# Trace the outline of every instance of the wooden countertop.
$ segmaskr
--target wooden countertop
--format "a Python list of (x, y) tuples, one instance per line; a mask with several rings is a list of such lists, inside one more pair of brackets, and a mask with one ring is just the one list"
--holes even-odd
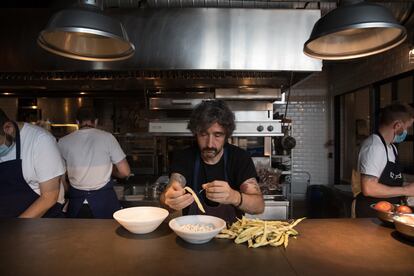
[(135, 235), (130, 233), (113, 220), (63, 219), (0, 219), (0, 275), (119, 275), (289, 275), (414, 275), (414, 242), (408, 241), (399, 236), (395, 229), (384, 226), (376, 219), (331, 219), (305, 220), (295, 228), (301, 233), (296, 240), (291, 238), (287, 249), (269, 247), (250, 249), (243, 245), (238, 245), (229, 240), (214, 239), (209, 243), (201, 245), (188, 244), (179, 238), (168, 227), (168, 219), (153, 233), (142, 235)]

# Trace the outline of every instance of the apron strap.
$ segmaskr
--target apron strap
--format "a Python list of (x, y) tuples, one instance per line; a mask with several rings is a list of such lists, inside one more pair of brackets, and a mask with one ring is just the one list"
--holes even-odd
[(14, 122), (12, 122), (15, 128), (16, 136), (15, 138), (16, 142), (16, 160), (22, 159), (20, 158), (21, 152), (20, 135), (20, 131), (18, 126), (16, 122), (12, 121)]
[[(388, 150), (387, 145), (382, 135), (379, 132), (375, 133), (379, 136), (385, 148), (386, 152), (387, 163), (388, 162), (389, 162), (388, 154)], [(395, 149), (393, 148), (394, 152), (395, 160), (397, 156), (396, 155)]]
[(392, 145), (391, 143), (393, 151), (395, 159), (395, 163), (397, 163), (398, 159), (398, 153), (396, 151), (396, 147), (393, 143)]

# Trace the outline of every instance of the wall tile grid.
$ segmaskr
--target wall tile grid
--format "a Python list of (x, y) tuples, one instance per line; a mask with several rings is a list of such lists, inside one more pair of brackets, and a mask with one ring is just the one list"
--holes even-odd
[[(300, 171), (310, 172), (311, 178), (310, 185), (317, 184), (321, 184), (325, 185), (329, 183), (331, 163), (328, 158), (329, 149), (325, 145), (329, 139), (328, 128), (328, 118), (326, 89), (313, 89), (311, 90), (292, 90), (292, 94), (290, 102), (288, 106), (287, 118), (292, 120), (292, 135), (296, 140), (296, 146), (292, 151), (292, 166), (293, 170), (292, 181), (292, 191), (296, 197), (303, 197), (306, 192), (308, 176)], [(283, 114), (285, 110), (285, 105), (275, 105), (275, 111)]]

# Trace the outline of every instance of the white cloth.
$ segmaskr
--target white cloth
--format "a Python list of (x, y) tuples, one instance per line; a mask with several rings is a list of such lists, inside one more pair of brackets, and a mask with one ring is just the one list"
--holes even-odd
[(60, 139), (58, 144), (63, 158), (66, 162), (69, 181), (74, 188), (81, 190), (96, 190), (106, 185), (110, 179), (113, 165), (123, 160), (126, 156), (115, 137), (111, 133), (101, 130), (93, 128), (85, 128), (76, 131)]
[[(366, 139), (362, 143), (358, 158), (358, 168), (360, 173), (373, 176), (380, 178), (381, 175), (385, 167), (387, 162), (386, 151), (380, 137), (376, 134), (372, 134)], [(387, 147), (388, 154), (388, 158), (390, 162), (395, 162), (395, 158), (393, 149), (393, 145), (389, 144)], [(398, 154), (396, 147), (395, 150)]]
[[(44, 182), (65, 173), (65, 167), (58, 148), (57, 146), (56, 139), (47, 131), (40, 127), (26, 123), (25, 123), (20, 131), (21, 143), (21, 153), (23, 176), (25, 180), (33, 191), (40, 195), (39, 183)], [(0, 157), (0, 162), (12, 160), (16, 158), (16, 147), (15, 147), (6, 156)], [(64, 203), (64, 189), (62, 184), (60, 184), (60, 190), (58, 200), (59, 203)]]

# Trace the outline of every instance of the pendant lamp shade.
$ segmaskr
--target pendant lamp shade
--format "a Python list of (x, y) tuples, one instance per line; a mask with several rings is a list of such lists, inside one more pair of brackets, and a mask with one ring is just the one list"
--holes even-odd
[(130, 58), (134, 53), (135, 49), (134, 45), (129, 41), (127, 34), (121, 22), (103, 14), (97, 9), (89, 9), (73, 8), (60, 11), (51, 18), (46, 29), (41, 32), (37, 40), (38, 44), (44, 49), (52, 53), (62, 56), (74, 59), (90, 61), (116, 61)]
[(341, 6), (330, 12), (318, 20), (315, 24), (309, 39), (304, 45), (304, 53), (311, 57), (328, 60), (339, 60), (356, 58), (376, 54), (392, 48), (400, 44), (406, 39), (407, 35), (406, 29), (397, 22), (389, 10), (383, 6), (377, 4), (361, 2), (357, 4)]

